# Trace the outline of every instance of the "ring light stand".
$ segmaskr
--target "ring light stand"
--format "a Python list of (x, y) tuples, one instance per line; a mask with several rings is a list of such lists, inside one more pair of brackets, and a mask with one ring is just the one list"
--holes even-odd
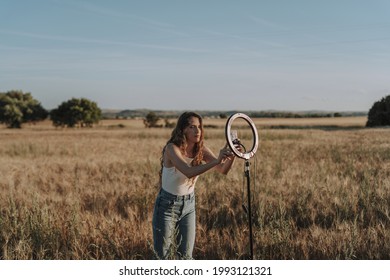
[[(248, 219), (249, 229), (250, 251), (250, 257), (253, 261), (253, 239), (252, 222), (251, 203), (250, 182), (250, 178), (249, 165), (250, 167), (249, 159), (253, 157), (257, 151), (258, 145), (258, 135), (257, 130), (252, 120), (246, 115), (242, 113), (237, 113), (229, 117), (225, 127), (225, 133), (228, 145), (231, 150), (236, 156), (245, 160), (245, 169), (244, 173), (247, 180), (248, 208)], [(244, 119), (249, 125), (252, 131), (254, 138), (253, 145), (251, 149), (247, 151), (235, 134), (231, 129), (233, 121), (238, 118)], [(238, 150), (238, 146), (244, 148), (244, 152)]]

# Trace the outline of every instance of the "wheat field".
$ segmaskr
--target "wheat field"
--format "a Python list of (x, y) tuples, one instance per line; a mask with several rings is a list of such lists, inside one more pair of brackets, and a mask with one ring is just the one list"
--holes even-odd
[[(161, 150), (170, 135), (171, 129), (159, 128), (144, 129), (142, 120), (108, 120), (91, 129), (55, 129), (48, 123), (41, 123), (18, 130), (0, 129), (0, 247), (0, 259), (73, 259), (77, 260), (102, 259), (154, 259), (151, 223), (154, 201), (156, 196)], [(280, 119), (255, 119), (261, 143), (255, 158), (251, 160), (252, 196), (255, 259), (390, 259), (390, 129), (364, 129), (365, 118), (345, 118), (284, 120)], [(213, 172), (202, 175), (197, 183), (197, 230), (194, 259), (242, 259), (248, 256), (248, 218), (241, 205), (246, 202), (245, 181), (243, 175), (243, 160), (237, 160), (227, 177)], [(205, 142), (216, 153), (225, 144), (224, 127), (225, 120), (206, 120)], [(283, 129), (274, 129), (276, 125)]]

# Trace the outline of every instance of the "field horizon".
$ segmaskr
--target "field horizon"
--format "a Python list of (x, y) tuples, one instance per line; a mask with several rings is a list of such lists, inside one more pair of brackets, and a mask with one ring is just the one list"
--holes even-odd
[(144, 109), (102, 109), (102, 116), (107, 119), (128, 118), (144, 118), (148, 113), (152, 112), (162, 118), (176, 118), (185, 111), (192, 111), (196, 112), (205, 118), (209, 117), (213, 118), (217, 118), (221, 116), (229, 116), (235, 113), (240, 112), (254, 118), (309, 118), (314, 117), (318, 118), (329, 117), (364, 117), (368, 115), (368, 111), (351, 111), (313, 110), (294, 110), (296, 111), (288, 110), (163, 110), (142, 108)]
[[(311, 128), (316, 129), (329, 128), (359, 129), (365, 127), (367, 120), (367, 116), (347, 116), (343, 117), (324, 117), (286, 118), (268, 118), (264, 117), (258, 118), (251, 118), (256, 126), (259, 130), (263, 129), (282, 128), (280, 129), (289, 128)], [(94, 129), (121, 129), (145, 128), (142, 117), (136, 117), (134, 118), (112, 118), (100, 120), (98, 124), (94, 125)], [(27, 123), (22, 125), (22, 130), (76, 130), (79, 128), (57, 128), (53, 126), (51, 121), (48, 119), (35, 123)], [(228, 118), (220, 118), (207, 116), (202, 119), (204, 119), (204, 125), (213, 128), (224, 128)], [(7, 129), (4, 124), (0, 124), (0, 130), (2, 129), (12, 131), (12, 129)], [(168, 121), (175, 123), (178, 118), (167, 118)], [(164, 118), (160, 118), (159, 124), (163, 125), (165, 120)]]

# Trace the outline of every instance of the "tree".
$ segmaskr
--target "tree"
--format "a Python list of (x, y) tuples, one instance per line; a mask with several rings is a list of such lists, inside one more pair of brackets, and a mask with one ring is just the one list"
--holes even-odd
[(91, 127), (100, 120), (102, 115), (101, 110), (96, 103), (87, 99), (83, 98), (79, 99), (73, 98), (69, 100), (62, 103), (55, 109), (50, 112), (50, 117), (52, 121), (54, 126), (66, 127), (73, 127), (77, 126), (82, 127)]
[(31, 93), (24, 93), (18, 90), (13, 90), (5, 93), (0, 93), (0, 123), (6, 124), (8, 128), (21, 128), (23, 123), (34, 123), (38, 121), (43, 120), (47, 118), (48, 114), (47, 110), (44, 109), (40, 103), (32, 97)]
[(149, 112), (146, 116), (144, 120), (144, 124), (146, 128), (157, 127), (159, 126), (157, 124), (160, 119), (154, 112)]
[(170, 122), (169, 118), (165, 118), (165, 128), (173, 128), (177, 125), (176, 124), (175, 122)]
[(342, 114), (337, 112), (333, 114), (333, 117), (336, 117), (334, 118), (338, 117), (342, 117)]
[(369, 111), (368, 116), (368, 120), (366, 125), (367, 127), (384, 126), (389, 126), (390, 124), (390, 95), (388, 95), (380, 100), (380, 101), (375, 102)]

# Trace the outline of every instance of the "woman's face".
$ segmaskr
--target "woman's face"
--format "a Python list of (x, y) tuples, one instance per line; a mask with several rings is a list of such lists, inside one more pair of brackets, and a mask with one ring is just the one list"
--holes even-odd
[(196, 143), (198, 143), (201, 139), (202, 132), (201, 127), (200, 120), (196, 117), (190, 117), (188, 123), (189, 121), (189, 125), (184, 129), (184, 133), (186, 137), (187, 142)]

